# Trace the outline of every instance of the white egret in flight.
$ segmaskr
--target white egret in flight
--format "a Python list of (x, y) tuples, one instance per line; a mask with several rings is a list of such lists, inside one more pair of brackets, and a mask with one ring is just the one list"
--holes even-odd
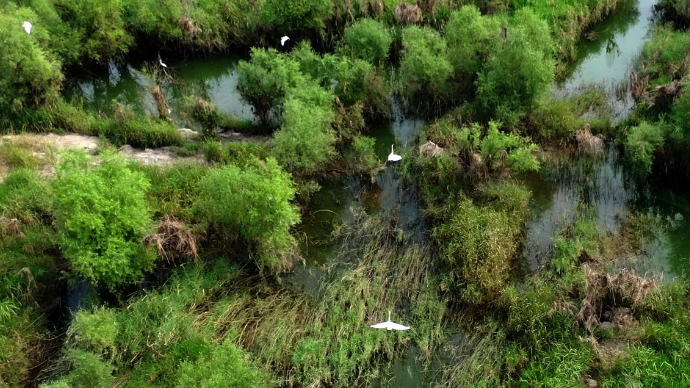
[(402, 156), (394, 153), (393, 145), (391, 145), (391, 152), (388, 157), (388, 161), (391, 162), (396, 162), (401, 160), (402, 158)]
[(389, 313), (388, 321), (372, 325), (370, 325), (370, 327), (379, 329), (396, 330), (408, 330), (411, 328), (391, 321), (390, 319), (391, 317), (391, 313), (389, 309), (388, 313)]
[(32, 25), (33, 24), (28, 21), (24, 21), (22, 25), (22, 26), (29, 35), (31, 33)]
[(290, 39), (288, 36), (284, 36), (282, 37), (281, 38), (281, 46), (284, 46), (286, 42)]

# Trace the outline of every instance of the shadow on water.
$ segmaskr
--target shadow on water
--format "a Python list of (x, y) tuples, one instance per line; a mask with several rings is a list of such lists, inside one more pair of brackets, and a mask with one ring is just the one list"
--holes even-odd
[(525, 182), (533, 190), (532, 218), (527, 225), (523, 253), (527, 267), (533, 271), (545, 265), (553, 252), (553, 236), (575, 220), (579, 205), (589, 206), (594, 212), (599, 231), (611, 235), (618, 235), (629, 204), (637, 196), (634, 180), (626, 173), (623, 165), (619, 161), (618, 153), (613, 147), (609, 147), (602, 156), (594, 158), (575, 154), (564, 156), (552, 165), (544, 168), (541, 173), (527, 176)]

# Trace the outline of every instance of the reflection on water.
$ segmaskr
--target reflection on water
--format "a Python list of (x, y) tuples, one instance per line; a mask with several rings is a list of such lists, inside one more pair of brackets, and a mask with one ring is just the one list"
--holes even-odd
[[(162, 81), (163, 92), (172, 111), (172, 116), (179, 121), (180, 125), (189, 126), (181, 117), (176, 115), (189, 97), (204, 97), (218, 106), (219, 110), (241, 120), (254, 120), (254, 115), (250, 106), (242, 101), (236, 89), (238, 76), (236, 70), (236, 66), (241, 57), (235, 56), (221, 56), (212, 58), (200, 58), (180, 61), (166, 60), (168, 67), (166, 71), (172, 78)], [(65, 88), (64, 94), (68, 99), (81, 100), (83, 104), (97, 111), (110, 112), (113, 101), (125, 104), (153, 115), (157, 114), (155, 103), (149, 90), (154, 84), (152, 77), (143, 71), (144, 63), (117, 64), (111, 60), (103, 73), (94, 74), (86, 78), (72, 78)]]
[(618, 156), (613, 147), (609, 147), (603, 156), (595, 159), (585, 156), (573, 155), (551, 167), (546, 167), (542, 174), (529, 176), (526, 180), (527, 185), (533, 190), (534, 198), (532, 210), (533, 218), (527, 225), (523, 254), (530, 269), (535, 270), (545, 264), (553, 252), (553, 244), (552, 239), (555, 234), (574, 221), (580, 204), (587, 206), (594, 211), (599, 231), (607, 234), (618, 235), (629, 204), (636, 196), (634, 181), (625, 172), (623, 166), (618, 160)]
[(618, 122), (627, 115), (630, 109), (634, 106), (634, 102), (628, 90), (628, 79), (633, 66), (643, 47), (649, 31), (653, 25), (653, 8), (658, 0), (637, 0), (617, 11), (605, 21), (586, 34), (584, 38), (578, 46), (578, 55), (576, 61), (567, 65), (564, 79), (554, 87), (554, 94), (560, 98), (566, 97), (584, 90), (590, 85), (595, 85), (606, 91), (613, 109), (612, 120)]

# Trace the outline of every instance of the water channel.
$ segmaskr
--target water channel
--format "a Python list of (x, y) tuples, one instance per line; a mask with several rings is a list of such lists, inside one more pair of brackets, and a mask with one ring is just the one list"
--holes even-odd
[[(567, 156), (538, 173), (521, 178), (533, 192), (532, 217), (527, 226), (523, 254), (525, 267), (533, 272), (547, 263), (553, 248), (552, 236), (575, 218), (579, 206), (587, 206), (594, 212), (600, 232), (616, 235), (630, 211), (652, 212), (665, 219), (674, 219), (675, 228), (668, 228), (652, 241), (642, 257), (634, 258), (646, 274), (664, 274), (668, 279), (687, 272), (690, 255), (690, 239), (681, 227), (684, 217), (690, 217), (690, 193), (668, 188), (655, 188), (637, 184), (626, 170), (613, 146), (597, 159), (575, 155)], [(322, 190), (316, 194), (299, 230), (299, 238), (308, 265), (297, 269), (287, 282), (312, 293), (317, 293), (325, 265), (332, 264), (337, 248), (329, 237), (333, 224), (352, 220), (352, 209), (363, 209), (367, 212), (396, 212), (401, 228), (423, 238), (425, 228), (419, 201), (402, 182), (397, 166), (389, 165), (376, 175), (373, 183), (360, 177), (346, 174), (321, 181)], [(613, 122), (623, 119), (633, 103), (626, 88), (628, 76), (653, 24), (652, 10), (655, 0), (637, 0), (613, 15), (589, 32), (579, 47), (579, 57), (567, 70), (565, 79), (553, 86), (554, 96), (563, 98), (592, 84), (605, 88), (614, 108)], [(239, 119), (254, 120), (251, 108), (241, 100), (236, 89), (237, 79), (236, 64), (244, 55), (194, 59), (164, 59), (176, 81), (164, 87), (164, 92), (173, 111), (172, 115), (181, 127), (193, 125), (175, 114), (181, 109), (186, 95), (202, 95), (217, 105), (220, 110)], [(141, 71), (142, 63), (119, 65), (112, 63), (105, 73), (74, 80), (64, 94), (98, 110), (109, 111), (113, 101), (129, 104), (154, 114), (156, 108), (148, 90), (151, 83), (150, 77)], [(415, 139), (424, 124), (423, 120), (404, 117), (393, 100), (394, 120), (369, 129), (366, 134), (375, 138), (378, 158), (384, 163), (393, 143), (398, 149), (415, 148)], [(406, 358), (395, 361), (383, 368), (380, 387), (419, 387), (432, 385), (437, 364), (428, 369), (417, 361), (417, 349), (412, 346)], [(441, 351), (438, 360), (445, 358)]]

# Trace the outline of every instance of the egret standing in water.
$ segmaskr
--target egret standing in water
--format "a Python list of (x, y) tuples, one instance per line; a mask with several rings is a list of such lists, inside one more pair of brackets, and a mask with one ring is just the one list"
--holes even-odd
[(401, 160), (402, 158), (402, 156), (394, 153), (393, 143), (391, 146), (391, 152), (388, 157), (388, 161), (391, 162), (396, 162)]
[(388, 314), (389, 312), (388, 321), (372, 325), (370, 325), (370, 327), (379, 329), (396, 330), (408, 330), (411, 328), (400, 324), (390, 321), (391, 316), (391, 312), (389, 309)]
[(33, 24), (28, 21), (24, 21), (22, 25), (22, 26), (29, 35), (31, 33), (32, 25)]
[(281, 38), (281, 46), (284, 46), (286, 42), (290, 39), (288, 36), (284, 36), (282, 37)]

